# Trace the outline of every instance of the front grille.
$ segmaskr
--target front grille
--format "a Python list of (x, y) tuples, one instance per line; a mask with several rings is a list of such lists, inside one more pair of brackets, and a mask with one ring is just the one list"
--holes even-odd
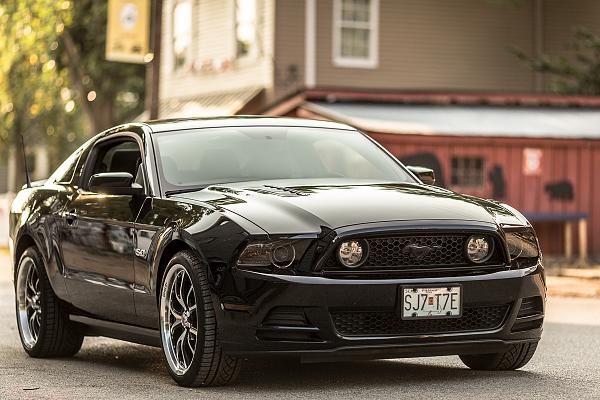
[(494, 330), (502, 325), (509, 309), (509, 305), (494, 305), (496, 306), (465, 307), (462, 316), (455, 318), (402, 320), (398, 314), (393, 311), (346, 311), (332, 312), (331, 316), (336, 330), (341, 336), (367, 336), (436, 334), (462, 332)]
[[(412, 265), (416, 266), (427, 265), (458, 265), (466, 263), (467, 261), (464, 255), (464, 248), (467, 236), (445, 235), (447, 236), (413, 236), (381, 238), (373, 238), (367, 240), (369, 247), (369, 255), (365, 266), (381, 266), (385, 267), (394, 266)], [(432, 250), (425, 255), (417, 258), (405, 249), (408, 245), (426, 246)]]
[(440, 272), (448, 272), (449, 269), (467, 273), (472, 270), (479, 273), (489, 271), (490, 267), (499, 267), (504, 268), (503, 255), (499, 240), (494, 236), (490, 236), (494, 244), (493, 253), (489, 260), (481, 264), (474, 264), (468, 260), (465, 251), (466, 243), (472, 233), (446, 233), (444, 234), (427, 234), (394, 236), (390, 237), (371, 237), (365, 238), (369, 248), (367, 260), (362, 266), (351, 270), (342, 266), (337, 259), (335, 248), (328, 258), (323, 268), (325, 272), (354, 274), (364, 272), (373, 272), (377, 271), (384, 272), (394, 271), (403, 272), (415, 272), (419, 273), (436, 270)]

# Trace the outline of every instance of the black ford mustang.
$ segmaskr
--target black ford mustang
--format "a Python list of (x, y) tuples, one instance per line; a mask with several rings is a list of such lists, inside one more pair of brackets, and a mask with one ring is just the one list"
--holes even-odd
[(546, 289), (538, 242), (529, 222), (518, 212), (505, 204), (462, 195), (432, 185), (432, 171), (404, 166), (371, 139), (347, 125), (311, 120), (241, 117), (231, 118), (162, 121), (120, 126), (102, 133), (85, 143), (46, 181), (21, 190), (13, 203), (10, 220), (18, 328), (24, 349), (32, 357), (71, 356), (79, 351), (84, 336), (100, 335), (162, 347), (170, 374), (179, 384), (189, 386), (226, 384), (236, 376), (243, 357), (273, 355), (295, 356), (305, 361), (443, 355), (459, 355), (466, 365), (474, 369), (503, 370), (520, 368), (531, 359), (541, 335)]

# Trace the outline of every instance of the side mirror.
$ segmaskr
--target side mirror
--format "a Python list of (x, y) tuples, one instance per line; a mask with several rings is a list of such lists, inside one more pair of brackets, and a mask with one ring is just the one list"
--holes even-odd
[(424, 184), (431, 185), (435, 185), (435, 174), (433, 170), (428, 168), (417, 166), (407, 166), (407, 169), (419, 178)]
[(133, 182), (134, 179), (132, 174), (124, 172), (108, 172), (106, 173), (99, 173), (92, 176), (89, 181), (89, 188), (92, 192), (116, 195), (139, 195), (144, 194), (144, 190), (142, 186)]

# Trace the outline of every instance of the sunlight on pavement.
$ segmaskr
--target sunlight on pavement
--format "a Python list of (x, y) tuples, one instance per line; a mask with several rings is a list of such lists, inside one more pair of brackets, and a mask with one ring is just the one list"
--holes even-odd
[(9, 281), (11, 280), (11, 273), (10, 258), (8, 250), (4, 248), (0, 248), (0, 282)]
[(549, 297), (547, 304), (545, 322), (556, 322), (569, 324), (592, 325), (600, 326), (600, 299), (561, 297)]

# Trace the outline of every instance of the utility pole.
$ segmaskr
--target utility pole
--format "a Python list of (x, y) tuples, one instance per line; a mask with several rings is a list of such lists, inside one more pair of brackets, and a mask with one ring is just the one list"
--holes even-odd
[(158, 118), (159, 102), (159, 88), (160, 70), (161, 48), (162, 24), (162, 10), (163, 0), (152, 0), (151, 13), (150, 45), (153, 56), (151, 61), (147, 63), (146, 82), (146, 106), (150, 120)]

